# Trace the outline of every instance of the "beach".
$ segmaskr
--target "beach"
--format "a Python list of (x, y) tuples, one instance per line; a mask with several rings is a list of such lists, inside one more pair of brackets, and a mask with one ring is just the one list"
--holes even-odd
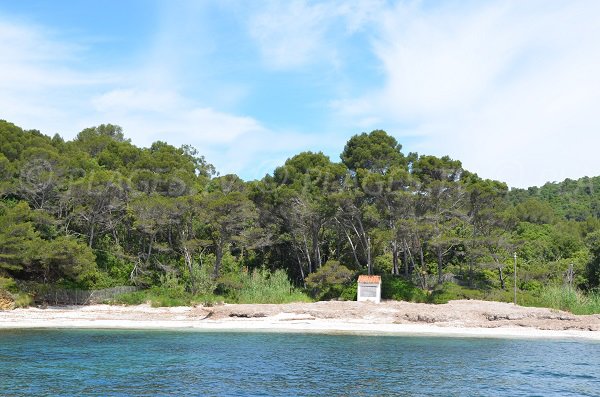
[(379, 303), (330, 301), (326, 302), (277, 304), (221, 304), (210, 306), (155, 308), (148, 305), (128, 306), (106, 305), (68, 306), (18, 309), (0, 312), (0, 329), (71, 328), (104, 329), (164, 329), (179, 330), (335, 333), (481, 337), (554, 338), (574, 338), (600, 341), (600, 315), (577, 316), (570, 313), (551, 309), (524, 307), (506, 303), (469, 300), (459, 300), (440, 305), (436, 305), (391, 301)]

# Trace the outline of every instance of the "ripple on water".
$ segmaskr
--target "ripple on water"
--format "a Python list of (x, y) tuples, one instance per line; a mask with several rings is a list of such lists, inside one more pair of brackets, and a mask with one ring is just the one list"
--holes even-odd
[(505, 339), (487, 339), (297, 334), (98, 330), (13, 330), (0, 332), (0, 396), (52, 396), (73, 395), (96, 396), (143, 396), (166, 395), (189, 396), (315, 396), (420, 396), (597, 396), (600, 389), (600, 343)]

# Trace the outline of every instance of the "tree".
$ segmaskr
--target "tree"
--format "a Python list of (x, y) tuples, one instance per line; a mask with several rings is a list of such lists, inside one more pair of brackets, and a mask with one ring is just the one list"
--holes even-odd
[[(507, 185), (498, 181), (484, 180), (474, 174), (470, 174), (465, 177), (468, 203), (467, 212), (469, 223), (471, 227), (471, 233), (466, 244), (471, 248), (469, 254), (472, 260), (479, 258), (491, 258), (491, 266), (498, 271), (498, 280), (502, 289), (506, 289), (504, 271), (505, 259), (510, 258), (515, 249), (515, 244), (510, 240), (509, 229), (514, 226), (514, 222), (507, 210), (507, 204), (506, 197), (508, 193)], [(472, 281), (472, 269), (469, 276)]]
[(69, 185), (69, 191), (64, 195), (64, 200), (72, 209), (71, 216), (74, 222), (87, 237), (89, 247), (93, 247), (96, 237), (105, 232), (111, 232), (117, 245), (118, 243), (117, 228), (126, 215), (125, 209), (128, 202), (130, 189), (128, 183), (119, 173), (108, 171), (97, 171)]
[(87, 128), (78, 133), (75, 141), (79, 146), (93, 157), (95, 157), (107, 146), (112, 142), (128, 142), (125, 138), (121, 127), (117, 125), (107, 124), (102, 124), (98, 126)]
[(349, 170), (356, 172), (360, 169), (364, 169), (376, 173), (385, 174), (390, 167), (401, 164), (404, 160), (401, 150), (402, 146), (397, 142), (395, 138), (389, 135), (384, 130), (375, 130), (368, 134), (363, 132), (362, 134), (353, 136), (346, 144), (343, 152), (340, 157)]
[(61, 236), (48, 243), (46, 248), (43, 253), (42, 264), (45, 281), (56, 281), (62, 278), (78, 282), (91, 282), (97, 270), (94, 253), (89, 247), (81, 243), (71, 236)]
[[(274, 173), (274, 182), (278, 184), (277, 189), (279, 203), (278, 212), (284, 223), (294, 249), (299, 257), (303, 257), (307, 264), (307, 273), (311, 273), (321, 267), (326, 253), (324, 241), (327, 226), (332, 220), (335, 213), (335, 208), (330, 201), (330, 195), (340, 190), (346, 171), (344, 165), (332, 163), (329, 158), (321, 153), (304, 152), (287, 160), (283, 167), (278, 167)], [(301, 278), (304, 280), (305, 272), (299, 259)]]
[(586, 287), (589, 289), (600, 288), (600, 229), (594, 232), (589, 234), (586, 239), (586, 242), (590, 249), (591, 255), (591, 259), (588, 263), (586, 269), (587, 283)]
[(248, 230), (257, 217), (257, 212), (253, 203), (247, 196), (243, 182), (237, 176), (227, 175), (214, 179), (212, 185), (212, 191), (202, 198), (201, 205), (202, 216), (205, 220), (208, 237), (212, 242), (215, 253), (215, 261), (213, 274), (215, 278), (219, 277), (221, 265), (225, 250), (230, 244), (235, 242), (243, 244), (245, 239), (243, 232)]
[(96, 271), (95, 257), (92, 251), (84, 244), (69, 236), (60, 236), (52, 240), (43, 239), (38, 231), (34, 222), (35, 214), (25, 202), (20, 202), (12, 206), (0, 206), (0, 272), (5, 271), (12, 275), (17, 276), (29, 275), (32, 279), (48, 282), (52, 282), (62, 279), (81, 282)]
[(31, 220), (31, 212), (27, 203), (22, 201), (13, 206), (1, 205), (0, 208), (0, 271), (5, 271), (15, 275), (24, 270), (37, 260), (39, 248), (43, 243)]
[(349, 189), (331, 196), (337, 207), (335, 218), (334, 218), (345, 237), (350, 248), (355, 262), (358, 268), (366, 267), (368, 274), (373, 274), (373, 260), (374, 256), (372, 250), (371, 232), (380, 220), (376, 209), (367, 197), (365, 193), (357, 189)]
[(160, 235), (167, 235), (166, 241), (168, 242), (172, 226), (180, 222), (179, 218), (180, 214), (179, 208), (175, 205), (174, 199), (157, 195), (139, 197), (131, 201), (131, 210), (134, 220), (133, 225), (139, 234), (139, 242), (137, 245), (137, 261), (130, 277), (136, 282), (147, 283), (148, 269), (151, 265), (161, 265), (159, 260), (153, 260), (155, 251), (162, 253), (166, 251), (172, 251), (172, 246), (165, 242), (165, 239), (160, 239)]
[[(368, 191), (380, 191), (375, 197), (375, 204), (380, 215), (379, 220), (380, 221), (379, 228), (385, 231), (392, 257), (392, 274), (396, 275), (400, 275), (400, 252), (405, 252), (404, 262), (407, 266), (407, 258), (406, 241), (409, 237), (407, 228), (403, 227), (409, 219), (414, 219), (415, 212), (414, 203), (415, 205), (416, 180), (412, 177), (408, 171), (401, 167), (393, 167), (388, 171), (387, 175), (371, 174), (363, 180), (363, 188)], [(408, 276), (408, 266), (404, 267)]]
[(437, 263), (437, 281), (440, 285), (443, 281), (444, 257), (460, 242), (455, 232), (465, 218), (463, 210), (464, 200), (464, 190), (462, 185), (458, 183), (463, 172), (461, 163), (446, 156), (441, 158), (433, 156), (421, 156), (414, 164), (414, 174), (420, 179), (419, 195), (417, 201), (417, 215), (421, 221), (429, 226), (430, 237), (429, 242)]

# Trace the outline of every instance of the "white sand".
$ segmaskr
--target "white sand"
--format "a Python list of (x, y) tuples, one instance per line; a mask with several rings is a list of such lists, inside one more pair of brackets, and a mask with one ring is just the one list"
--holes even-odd
[[(193, 308), (189, 307), (169, 308), (152, 308), (146, 305), (124, 307), (120, 306), (97, 305), (78, 307), (56, 307), (45, 309), (31, 308), (0, 312), (0, 329), (67, 328), (110, 329), (146, 329), (169, 330), (221, 331), (290, 332), (379, 335), (471, 337), (582, 339), (600, 341), (600, 331), (579, 329), (540, 329), (535, 326), (516, 325), (504, 322), (485, 322), (481, 323), (455, 320), (431, 322), (431, 317), (427, 317), (425, 322), (398, 323), (398, 319), (406, 318), (408, 314), (401, 316), (399, 312), (405, 303), (391, 303), (379, 305), (365, 305), (354, 302), (337, 302), (325, 303), (281, 305), (225, 305), (212, 308)], [(457, 319), (461, 317), (460, 310), (478, 311), (469, 307), (476, 305), (477, 301), (471, 303), (458, 305)], [(585, 320), (594, 324), (599, 317), (586, 316)], [(416, 309), (428, 311), (430, 305), (419, 305)], [(536, 313), (543, 309), (523, 308)], [(485, 315), (489, 317), (489, 311), (486, 305)], [(575, 321), (569, 318), (560, 318), (564, 321)], [(445, 314), (442, 320), (448, 320), (449, 315)], [(443, 308), (447, 305), (439, 305), (435, 308)], [(521, 309), (510, 305), (513, 310)], [(545, 318), (544, 327), (548, 324)], [(449, 305), (446, 310), (453, 308)]]

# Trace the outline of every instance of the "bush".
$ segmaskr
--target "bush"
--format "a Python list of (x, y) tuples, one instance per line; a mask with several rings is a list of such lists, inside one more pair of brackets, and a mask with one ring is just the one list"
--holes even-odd
[(34, 300), (32, 296), (26, 293), (22, 292), (15, 294), (14, 296), (14, 300), (15, 308), (26, 308), (30, 306), (34, 303)]
[(324, 300), (341, 297), (340, 296), (343, 290), (350, 282), (353, 279), (354, 273), (345, 266), (341, 265), (338, 261), (329, 260), (326, 264), (316, 271), (308, 276), (305, 281), (308, 289), (313, 297), (318, 300)]
[(149, 303), (154, 307), (162, 307), (185, 306), (190, 305), (192, 296), (185, 291), (185, 287), (179, 283), (178, 279), (173, 273), (168, 273), (160, 276), (160, 285), (151, 287), (150, 289), (123, 294), (115, 298), (111, 303), (120, 303), (134, 305)]
[(375, 257), (373, 261), (373, 269), (375, 274), (388, 274), (392, 273), (393, 263), (392, 253), (387, 253), (382, 255)]
[(15, 281), (11, 278), (0, 277), (0, 309), (5, 308), (9, 309), (12, 308), (23, 308), (28, 307), (33, 304), (33, 300), (32, 296), (25, 292), (20, 291)]
[(18, 292), (18, 290), (16, 282), (11, 278), (0, 277), (0, 290), (4, 290), (13, 293)]
[[(238, 274), (230, 273), (220, 279), (217, 290), (222, 296), (211, 293), (202, 293), (194, 294), (187, 292), (182, 284), (172, 275), (161, 276), (161, 285), (145, 290), (121, 295), (110, 303), (135, 304), (149, 303), (154, 307), (188, 306), (196, 304), (210, 305), (223, 300), (233, 303), (285, 303), (301, 301), (310, 301), (310, 298), (292, 286), (284, 270), (278, 270), (272, 273), (263, 269), (252, 272), (243, 271)], [(216, 281), (212, 281), (212, 285), (216, 285)]]
[(527, 291), (538, 292), (542, 290), (543, 289), (543, 285), (540, 281), (532, 279), (533, 280), (528, 280), (520, 284), (520, 289)]
[(353, 282), (344, 286), (339, 296), (340, 299), (346, 301), (356, 301), (357, 299), (357, 291), (358, 287), (357, 283)]
[(213, 270), (215, 258), (213, 254), (209, 254), (201, 261), (194, 261), (191, 270), (186, 267), (184, 268), (183, 279), (188, 291), (195, 295), (212, 295), (217, 287), (218, 284), (213, 276)]
[[(473, 289), (453, 283), (444, 283), (441, 287), (433, 291), (428, 300), (430, 303), (443, 304), (451, 300), (460, 300), (467, 299), (492, 301), (512, 303), (514, 299), (514, 294), (512, 289)], [(517, 290), (517, 302), (522, 305), (526, 302), (537, 302), (536, 291)]]
[(388, 299), (418, 302), (426, 302), (428, 299), (428, 293), (414, 285), (412, 282), (398, 276), (388, 275), (382, 275), (382, 299)]
[(483, 291), (479, 290), (471, 289), (464, 287), (454, 283), (447, 282), (433, 291), (429, 298), (429, 302), (438, 304), (442, 304), (446, 303), (451, 300), (470, 299), (484, 299), (485, 297)]
[(281, 270), (277, 270), (272, 273), (266, 270), (262, 269), (251, 272), (243, 272), (240, 279), (241, 283), (241, 287), (237, 292), (237, 297), (236, 301), (240, 303), (286, 303), (300, 301), (311, 301), (306, 295), (296, 290), (290, 282), (285, 271)]

